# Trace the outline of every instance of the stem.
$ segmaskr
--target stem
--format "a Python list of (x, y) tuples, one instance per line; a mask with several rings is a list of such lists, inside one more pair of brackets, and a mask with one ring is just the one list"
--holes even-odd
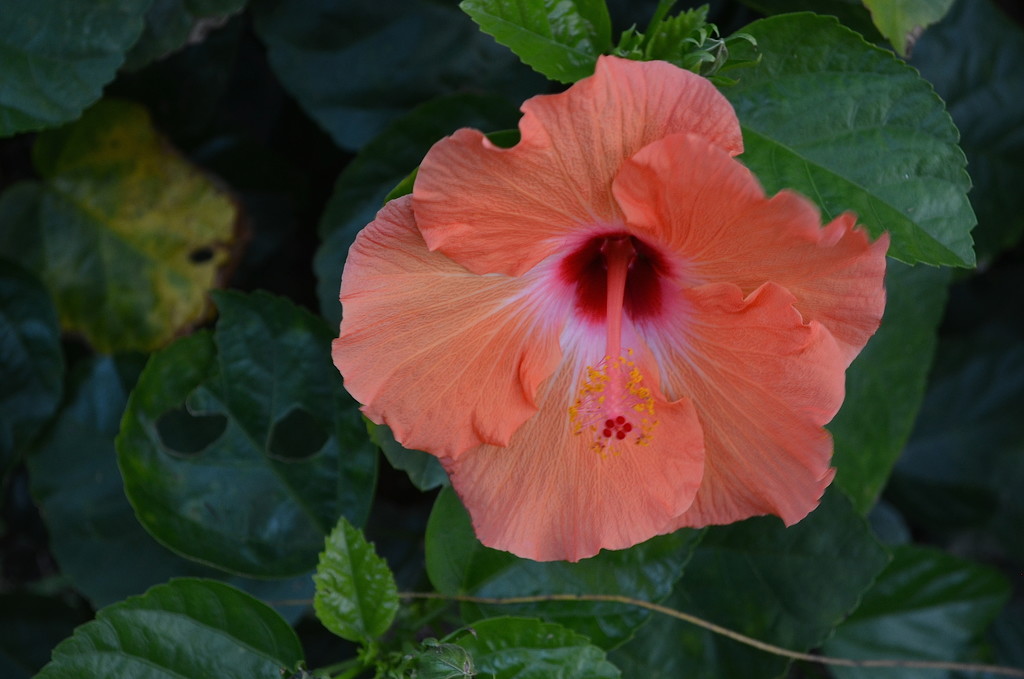
[(349, 659), (321, 669), (319, 671), (327, 673), (336, 679), (350, 679), (368, 668), (359, 658), (351, 658)]
[(557, 594), (499, 598), (453, 595), (430, 592), (403, 592), (398, 595), (406, 599), (446, 599), (471, 603), (492, 604), (520, 604), (559, 601), (580, 601), (621, 603), (646, 609), (675, 618), (767, 653), (791, 659), (827, 665), (860, 668), (876, 667), (926, 669), (975, 672), (986, 672), (999, 675), (1024, 678), (1024, 670), (994, 665), (938, 661), (922, 661), (895, 659), (875, 659), (861, 660), (809, 654), (790, 650), (755, 639), (692, 615), (650, 602), (619, 595), (597, 594)]
[(354, 679), (369, 669), (368, 667), (360, 665), (340, 674), (333, 675), (333, 679)]

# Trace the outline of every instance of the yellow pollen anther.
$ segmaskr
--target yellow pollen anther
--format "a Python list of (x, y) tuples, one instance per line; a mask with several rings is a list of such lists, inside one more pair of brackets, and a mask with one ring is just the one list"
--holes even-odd
[[(643, 375), (630, 358), (621, 356), (613, 357), (607, 356), (596, 366), (587, 366), (582, 377), (577, 397), (568, 410), (573, 433), (591, 438), (590, 450), (604, 455), (609, 452), (618, 453), (620, 447), (629, 443), (644, 446), (650, 443), (652, 433), (658, 422), (654, 417), (654, 402), (651, 390), (643, 384)], [(628, 351), (626, 356), (631, 356), (633, 351)]]

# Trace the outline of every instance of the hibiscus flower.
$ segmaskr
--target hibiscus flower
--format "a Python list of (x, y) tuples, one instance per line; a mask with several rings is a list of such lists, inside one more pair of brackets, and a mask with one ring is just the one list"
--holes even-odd
[(438, 456), (484, 544), (537, 560), (579, 560), (605, 549), (621, 549), (679, 528), (721, 524), (768, 513), (795, 524), (813, 509), (833, 477), (831, 437), (825, 428), (843, 401), (845, 370), (878, 326), (883, 309), (886, 237), (872, 243), (848, 213), (822, 227), (819, 212), (807, 199), (786, 190), (768, 199), (755, 178), (734, 156), (743, 151), (740, 128), (732, 107), (707, 80), (666, 63), (602, 57), (594, 74), (559, 94), (535, 97), (523, 104), (518, 145), (499, 149), (477, 130), (463, 129), (435, 144), (423, 161), (411, 195), (389, 202), (360, 234), (349, 252), (341, 287), (343, 319), (332, 353), (347, 388), (373, 422), (389, 426), (400, 443)]

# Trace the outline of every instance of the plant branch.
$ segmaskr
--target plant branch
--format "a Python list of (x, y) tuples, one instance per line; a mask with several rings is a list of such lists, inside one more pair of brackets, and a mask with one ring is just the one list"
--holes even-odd
[(612, 602), (643, 608), (675, 618), (767, 653), (791, 659), (827, 665), (860, 668), (904, 668), (975, 672), (985, 672), (999, 675), (1024, 678), (1024, 670), (1004, 666), (941, 661), (890, 659), (872, 659), (860, 660), (811, 654), (790, 650), (764, 642), (692, 615), (661, 605), (620, 595), (598, 594), (556, 594), (498, 598), (463, 595), (448, 595), (432, 592), (400, 592), (399, 597), (407, 599), (443, 599), (471, 603), (502, 605), (562, 601)]

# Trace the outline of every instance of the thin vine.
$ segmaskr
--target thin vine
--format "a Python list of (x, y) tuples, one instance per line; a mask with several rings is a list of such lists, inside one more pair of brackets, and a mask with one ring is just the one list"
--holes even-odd
[(937, 661), (894, 659), (867, 659), (861, 660), (812, 654), (795, 651), (761, 641), (695, 616), (661, 605), (620, 595), (602, 594), (556, 594), (498, 598), (463, 595), (449, 595), (433, 592), (400, 592), (399, 597), (406, 599), (439, 599), (482, 604), (506, 605), (561, 601), (592, 602), (612, 602), (644, 608), (660, 614), (675, 618), (764, 652), (794, 660), (833, 666), (860, 668), (897, 668), (941, 670), (971, 672), (985, 672), (1004, 676), (1024, 678), (1024, 670), (998, 665)]

